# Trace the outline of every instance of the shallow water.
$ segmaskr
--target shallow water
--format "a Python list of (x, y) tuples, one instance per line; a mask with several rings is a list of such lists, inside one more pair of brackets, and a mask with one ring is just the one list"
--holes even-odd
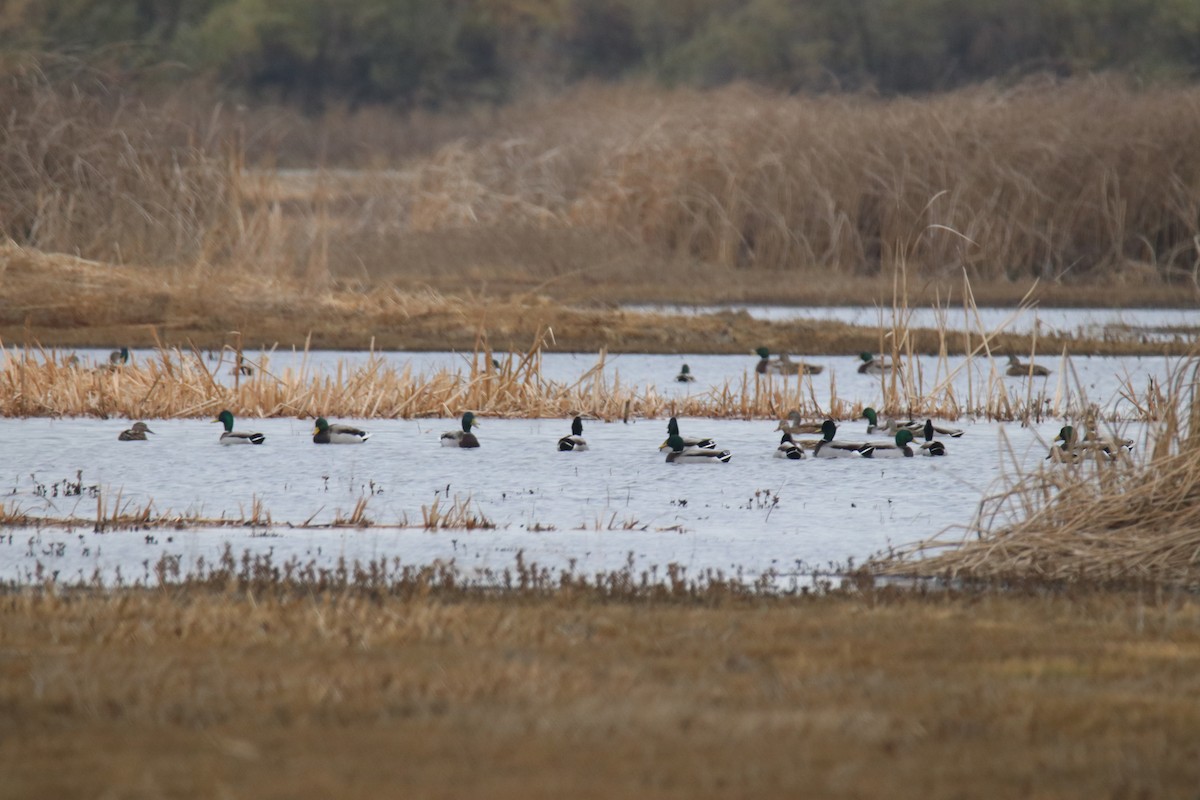
[[(992, 331), (1001, 327), (1010, 332), (1027, 333), (1036, 330), (1041, 334), (1148, 341), (1189, 341), (1200, 331), (1200, 308), (1118, 309), (1035, 307), (1016, 312), (1011, 308), (984, 307), (965, 315), (963, 308), (941, 309), (916, 307), (908, 310), (909, 327), (935, 329), (944, 325), (949, 330)], [(630, 310), (689, 315), (743, 311), (753, 318), (770, 321), (835, 321), (854, 325), (891, 327), (893, 310), (876, 306), (803, 307), (754, 305), (696, 306), (636, 305), (626, 307)]]
[[(585, 425), (588, 453), (559, 453), (554, 443), (570, 429), (566, 420), (482, 420), (478, 451), (440, 447), (440, 432), (456, 427), (456, 420), (359, 420), (373, 437), (361, 446), (312, 445), (310, 422), (289, 419), (239, 420), (237, 427), (266, 433), (264, 446), (220, 446), (218, 426), (195, 420), (154, 420), (148, 442), (117, 442), (126, 421), (0, 419), (4, 456), (0, 472), (0, 497), (9, 507), (44, 516), (95, 518), (98, 491), (108, 505), (134, 509), (153, 501), (155, 512), (244, 519), (258, 501), (273, 524), (229, 529), (94, 532), (90, 523), (73, 529), (6, 529), (0, 536), (0, 581), (26, 583), (37, 579), (38, 566), (62, 579), (151, 580), (151, 568), (163, 555), (177, 559), (186, 571), (202, 557), (212, 563), (228, 543), (234, 552), (271, 553), (276, 564), (293, 557), (331, 567), (340, 556), (352, 560), (395, 559), (409, 565), (452, 559), (465, 575), (511, 567), (519, 550), (530, 561), (589, 574), (633, 564), (638, 570), (678, 563), (692, 575), (711, 569), (752, 578), (770, 569), (789, 576), (927, 537), (945, 528), (970, 522), (982, 496), (1000, 478), (1002, 435), (1022, 463), (1040, 462), (1059, 422), (1033, 429), (968, 422), (966, 436), (948, 441), (949, 456), (890, 461), (861, 459), (789, 461), (772, 457), (778, 438), (772, 422), (681, 419), (684, 434), (713, 436), (734, 454), (729, 465), (668, 465), (657, 449), (665, 434), (664, 420)], [(290, 526), (348, 517), (361, 497), (367, 497), (366, 516), (379, 525), (420, 524), (423, 506), (458, 498), (498, 527), (489, 530), (343, 529), (300, 530)], [(866, 438), (862, 422), (844, 426), (841, 438)], [(81, 481), (82, 496), (64, 496), (68, 482)]]

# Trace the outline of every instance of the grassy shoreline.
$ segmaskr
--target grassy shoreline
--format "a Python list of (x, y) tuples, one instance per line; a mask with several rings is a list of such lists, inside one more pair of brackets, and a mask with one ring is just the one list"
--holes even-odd
[(1193, 596), (1120, 593), (925, 595), (884, 591), (776, 599), (703, 598), (624, 601), (584, 594), (472, 596), (450, 592), (397, 597), (368, 591), (291, 593), (262, 587), (246, 592), (200, 587), (84, 594), (26, 591), (0, 596), (0, 707), (11, 722), (0, 740), (0, 767), (10, 796), (194, 796), (236, 791), (254, 797), (381, 796), (401, 785), (415, 795), (726, 797), (730, 795), (852, 797), (1176, 796), (1193, 791), (1200, 778), (1200, 709), (1179, 699), (1200, 692), (1200, 606)]
[[(178, 273), (102, 263), (10, 246), (0, 247), (0, 268), (7, 296), (0, 306), (0, 342), (51, 347), (170, 347), (214, 349), (237, 342), (249, 352), (276, 346), (320, 349), (473, 350), (483, 337), (494, 350), (524, 350), (544, 329), (554, 332), (545, 345), (549, 351), (750, 354), (759, 346), (799, 355), (853, 354), (881, 349), (880, 328), (803, 320), (787, 322), (762, 321), (738, 310), (695, 316), (665, 315), (614, 308), (617, 299), (602, 292), (582, 302), (569, 291), (558, 297), (550, 285), (540, 293), (446, 294), (423, 287), (317, 285), (245, 271), (192, 269)], [(1190, 351), (1191, 342), (1165, 343), (1042, 336), (1037, 339), (1037, 352), (1103, 355), (1180, 355)], [(931, 330), (910, 330), (916, 352), (937, 353), (943, 342), (949, 355), (963, 353), (964, 337)], [(929, 297), (930, 288), (905, 289), (908, 306), (915, 307), (950, 297), (951, 316), (962, 306), (947, 289)], [(1028, 354), (1035, 345), (1029, 335), (1001, 333), (994, 339), (994, 349)], [(878, 286), (859, 303), (880, 303), (885, 325), (891, 325), (893, 286)], [(1055, 294), (1039, 287), (1032, 298), (1048, 305)], [(827, 305), (848, 299), (829, 295), (816, 299)], [(972, 289), (976, 302), (984, 305), (989, 294)], [(1161, 296), (1132, 292), (1131, 296), (1149, 302)], [(715, 302), (730, 295), (712, 294), (696, 302)], [(775, 303), (799, 297), (781, 293)], [(639, 297), (647, 303), (659, 299), (648, 293)], [(1019, 302), (1029, 290), (1027, 286), (1011, 302)], [(613, 291), (629, 291), (623, 283), (616, 283)]]

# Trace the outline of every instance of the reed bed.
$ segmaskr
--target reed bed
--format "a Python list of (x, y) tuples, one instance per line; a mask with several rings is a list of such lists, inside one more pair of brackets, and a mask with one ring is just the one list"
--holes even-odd
[(107, 89), (104, 76), (64, 59), (52, 67), (53, 77), (32, 61), (9, 74), (0, 86), (0, 102), (7, 111), (0, 127), (0, 205), (5, 211), (0, 231), (26, 245), (116, 263), (140, 263), (175, 267), (235, 256), (245, 231), (238, 188), (239, 154), (153, 109)]
[[(1193, 87), (1135, 89), (1117, 80), (1093, 78), (1067, 82), (1034, 82), (1007, 89), (985, 86), (922, 99), (881, 100), (858, 96), (784, 97), (739, 86), (710, 92), (591, 88), (504, 115), (495, 132), (457, 140), (426, 158), (385, 173), (269, 177), (254, 191), (266, 208), (274, 195), (291, 197), (300, 235), (283, 245), (294, 263), (308, 263), (316, 252), (334, 274), (393, 275), (396, 253), (430, 280), (441, 270), (468, 280), (479, 264), (514, 259), (546, 280), (570, 281), (563, 273), (594, 274), (598, 262), (617, 268), (599, 247), (633, 250), (631, 243), (683, 259), (675, 264), (657, 256), (656, 278), (684, 292), (695, 263), (774, 272), (766, 280), (793, 290), (788, 274), (821, 284), (883, 273), (906, 259), (929, 281), (954, 280), (963, 266), (975, 281), (1061, 280), (1084, 291), (1087, 275), (1106, 275), (1118, 294), (1147, 282), (1177, 280), (1194, 290), (1200, 265), (1194, 227), (1200, 205), (1200, 157), (1191, 144), (1200, 133), (1200, 93)], [(564, 231), (595, 233), (586, 256), (569, 255)], [(446, 264), (432, 252), (445, 247), (469, 270)], [(1100, 114), (1112, 124), (1090, 124)]]
[[(952, 531), (879, 559), (871, 567), (882, 575), (939, 576), (952, 580), (1014, 582), (1200, 586), (1200, 467), (1200, 361), (1193, 357), (1176, 369), (1157, 410), (1158, 422), (1149, 428), (1137, 456), (1121, 450), (1113, 459), (1086, 451), (1084, 456), (1064, 464), (1052, 459), (1030, 473), (1015, 468), (1005, 480), (1005, 486), (982, 501), (975, 521), (961, 536)], [(1113, 436), (1095, 418), (1084, 415), (1074, 425), (1094, 438)]]
[[(457, 417), (465, 410), (497, 417), (549, 418), (582, 414), (606, 421), (675, 416), (779, 420), (794, 410), (813, 418), (853, 419), (861, 415), (863, 400), (838, 396), (835, 376), (788, 378), (756, 374), (750, 370), (706, 392), (670, 398), (652, 386), (640, 387), (623, 384), (618, 370), (608, 375), (606, 351), (599, 352), (596, 363), (571, 383), (548, 380), (542, 374), (542, 355), (553, 333), (544, 329), (525, 352), (495, 354), (480, 336), (465, 368), (416, 375), (408, 364), (398, 369), (373, 351), (364, 364), (349, 366), (340, 361), (331, 374), (302, 367), (273, 372), (269, 354), (249, 358), (239, 347), (225, 349), (219, 362), (206, 361), (202, 352), (159, 347), (154, 357), (119, 367), (80, 365), (62, 353), (37, 347), (5, 351), (0, 366), (0, 416), (82, 416), (138, 418), (210, 417), (225, 408), (242, 417), (317, 417), (388, 418)], [(952, 370), (948, 363), (945, 325), (939, 332), (938, 356), (928, 375), (918, 356), (904, 289), (899, 284), (888, 322), (881, 311), (878, 348), (901, 367), (880, 376), (880, 410), (888, 414), (957, 419), (967, 415), (996, 421), (1029, 420), (1099, 413), (1083, 394), (1071, 390), (1065, 379), (1070, 364), (1064, 352), (1054, 393), (1005, 383), (995, 343), (1003, 328), (966, 335), (967, 359)], [(1162, 387), (1126, 385), (1121, 392), (1136, 419), (1157, 419), (1163, 407)], [(965, 398), (954, 388), (954, 378), (964, 368), (971, 375), (982, 364), (987, 380), (978, 387), (969, 381)], [(818, 403), (813, 381), (829, 379), (828, 402)], [(235, 364), (233, 385), (217, 381), (227, 358)], [(968, 299), (962, 312), (969, 316), (974, 310)], [(245, 366), (251, 374), (243, 377), (237, 364)]]
[(0, 87), (0, 98), (11, 112), (0, 127), (0, 233), (23, 246), (119, 264), (140, 264), (182, 283), (204, 283), (214, 266), (302, 283), (312, 293), (342, 284), (544, 293), (575, 299), (718, 299), (842, 296), (906, 262), (925, 287), (956, 281), (962, 268), (979, 284), (1012, 288), (1043, 278), (1067, 301), (1075, 291), (1107, 303), (1152, 284), (1200, 287), (1200, 257), (1195, 228), (1200, 206), (1200, 91), (1193, 87), (1134, 88), (1113, 78), (977, 87), (934, 97), (888, 100), (863, 96), (797, 97), (737, 87), (708, 92), (627, 87), (583, 87), (552, 99), (525, 101), (479, 121), (478, 128), (423, 156), (371, 170), (274, 170), (268, 153), (257, 168), (246, 166), (244, 131), (215, 107), (203, 124), (171, 102), (155, 108), (128, 99), (96, 73), (55, 69), (53, 78), (31, 63)]

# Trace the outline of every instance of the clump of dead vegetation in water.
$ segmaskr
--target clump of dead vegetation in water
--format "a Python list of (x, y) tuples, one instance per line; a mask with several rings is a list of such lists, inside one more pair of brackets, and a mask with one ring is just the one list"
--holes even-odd
[[(957, 581), (1010, 583), (1069, 584), (1200, 586), (1200, 471), (1200, 359), (1193, 357), (1177, 367), (1155, 413), (1159, 421), (1148, 428), (1144, 439), (1130, 450), (1120, 445), (1124, 438), (1105, 429), (1094, 417), (1083, 416), (1074, 423), (1083, 446), (1066, 464), (1052, 457), (1031, 473), (1017, 470), (1007, 486), (983, 500), (976, 521), (961, 538), (946, 534), (916, 545), (873, 565), (880, 574), (935, 576)], [(1109, 457), (1100, 449), (1106, 441), (1113, 455)]]

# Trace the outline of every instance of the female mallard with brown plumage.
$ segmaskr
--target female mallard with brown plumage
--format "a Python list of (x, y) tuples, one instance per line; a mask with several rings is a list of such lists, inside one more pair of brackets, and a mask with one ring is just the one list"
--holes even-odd
[(822, 423), (815, 421), (806, 421), (802, 416), (798, 410), (793, 410), (788, 414), (787, 419), (780, 421), (775, 431), (783, 431), (793, 435), (804, 434), (820, 434), (822, 431)]
[(755, 352), (760, 358), (754, 370), (760, 374), (794, 375), (801, 374), (820, 374), (823, 370), (823, 366), (810, 364), (803, 362), (793, 362), (788, 354), (782, 353), (775, 362), (770, 359), (770, 350), (765, 347), (758, 347)]
[(133, 424), (130, 428), (121, 432), (118, 436), (118, 441), (147, 441), (147, 434), (154, 433), (145, 422), (139, 421)]
[(1023, 364), (1014, 354), (1009, 354), (1006, 375), (1013, 377), (1042, 377), (1047, 376), (1051, 373), (1049, 369), (1033, 363)]

